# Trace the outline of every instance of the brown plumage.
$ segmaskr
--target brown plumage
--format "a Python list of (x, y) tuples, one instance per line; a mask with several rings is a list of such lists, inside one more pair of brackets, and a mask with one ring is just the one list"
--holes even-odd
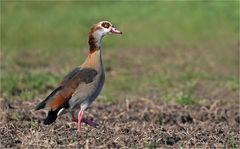
[(80, 109), (78, 116), (78, 132), (80, 129), (80, 125), (82, 121), (89, 125), (96, 127), (95, 123), (83, 118), (83, 113), (91, 104), (94, 101), (101, 91), (104, 83), (105, 78), (101, 54), (101, 39), (110, 32), (113, 33), (121, 34), (121, 32), (114, 28), (110, 22), (106, 21), (102, 21), (92, 27), (89, 33), (89, 54), (84, 63), (80, 66), (72, 70), (69, 74), (65, 76), (63, 80), (55, 90), (43, 101), (37, 105), (35, 109), (37, 110), (45, 108), (49, 110), (47, 118), (44, 120), (44, 124), (50, 124), (54, 122), (59, 114), (60, 114), (62, 110), (67, 109), (69, 112), (72, 120), (76, 121), (76, 118), (74, 116), (74, 108)]

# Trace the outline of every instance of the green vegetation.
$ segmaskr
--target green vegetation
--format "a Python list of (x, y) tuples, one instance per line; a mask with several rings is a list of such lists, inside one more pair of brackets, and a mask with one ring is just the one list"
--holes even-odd
[(8, 75), (4, 76), (4, 80), (3, 80), (1, 85), (4, 90), (5, 88), (5, 92), (3, 92), (3, 96), (6, 97), (16, 96), (16, 97), (20, 96), (20, 98), (29, 99), (33, 99), (37, 96), (42, 93), (45, 93), (49, 88), (53, 88), (53, 84), (57, 84), (58, 81), (56, 81), (61, 79), (55, 77), (55, 76), (48, 74), (38, 74), (34, 75), (30, 74), (25, 74), (27, 75)]
[(239, 60), (237, 56), (238, 30), (238, 22), (239, 16), (238, 12), (237, 1), (225, 2), (212, 1), (208, 2), (203, 1), (195, 2), (84, 2), (51, 2), (1, 1), (1, 97), (9, 99), (33, 100), (38, 97), (43, 98), (60, 82), (64, 75), (74, 67), (82, 63), (87, 53), (87, 35), (90, 25), (101, 20), (109, 20), (124, 33), (121, 37), (110, 35), (103, 40), (103, 56), (105, 67), (108, 71), (106, 83), (102, 95), (106, 101), (126, 98), (130, 95), (151, 97), (155, 96), (167, 102), (172, 101), (182, 104), (196, 104), (201, 97), (196, 97), (195, 92), (198, 85), (203, 82), (204, 86), (212, 86), (235, 92), (239, 91), (238, 72)]

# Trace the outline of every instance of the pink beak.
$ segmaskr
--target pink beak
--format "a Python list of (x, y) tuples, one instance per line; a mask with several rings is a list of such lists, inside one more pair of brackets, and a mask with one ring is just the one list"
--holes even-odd
[(110, 32), (116, 34), (122, 34), (122, 32), (113, 27), (112, 27)]

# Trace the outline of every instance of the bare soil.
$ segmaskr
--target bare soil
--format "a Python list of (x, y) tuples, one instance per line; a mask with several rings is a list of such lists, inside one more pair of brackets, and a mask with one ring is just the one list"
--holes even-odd
[(80, 133), (76, 131), (77, 127), (76, 123), (70, 122), (66, 116), (61, 116), (56, 122), (49, 126), (43, 125), (41, 120), (46, 114), (46, 112), (35, 112), (32, 110), (36, 103), (23, 101), (10, 102), (5, 100), (1, 100), (0, 144), (0, 148), (5, 148), (14, 147), (12, 148), (23, 147), (34, 148), (38, 147), (49, 148), (57, 148), (64, 147), (73, 148), (78, 147), (91, 148), (95, 147), (102, 148), (157, 148), (161, 147), (165, 148), (188, 147), (203, 147), (220, 148), (224, 147), (231, 148), (240, 148), (240, 132), (239, 125), (240, 121), (239, 108), (239, 104), (231, 105), (225, 104), (221, 101), (210, 102), (204, 105), (192, 105), (188, 106), (184, 105), (165, 104), (157, 101), (142, 98), (137, 101), (116, 102), (111, 104), (107, 104), (96, 102), (86, 111), (85, 116), (93, 118), (99, 125), (97, 129), (83, 124)]

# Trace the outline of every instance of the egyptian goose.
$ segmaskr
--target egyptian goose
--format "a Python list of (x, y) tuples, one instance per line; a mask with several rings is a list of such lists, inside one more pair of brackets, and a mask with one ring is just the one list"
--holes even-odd
[[(72, 120), (78, 123), (78, 131), (80, 131), (82, 121), (83, 122), (91, 126), (96, 127), (96, 123), (83, 117), (84, 112), (91, 104), (94, 101), (101, 91), (104, 83), (105, 78), (104, 69), (102, 61), (101, 50), (101, 39), (106, 35), (110, 33), (118, 34), (122, 34), (122, 32), (118, 30), (108, 21), (102, 21), (94, 25), (93, 25), (89, 33), (89, 41), (88, 39), (89, 47), (89, 53), (84, 63), (74, 69), (68, 74), (64, 78), (58, 87), (43, 101), (36, 106), (35, 110), (43, 109), (44, 108), (48, 109), (48, 113), (47, 117), (43, 123), (47, 125), (53, 123), (62, 112), (64, 110), (65, 112), (68, 111)], [(79, 108), (78, 117), (77, 120), (74, 115), (74, 109)]]

